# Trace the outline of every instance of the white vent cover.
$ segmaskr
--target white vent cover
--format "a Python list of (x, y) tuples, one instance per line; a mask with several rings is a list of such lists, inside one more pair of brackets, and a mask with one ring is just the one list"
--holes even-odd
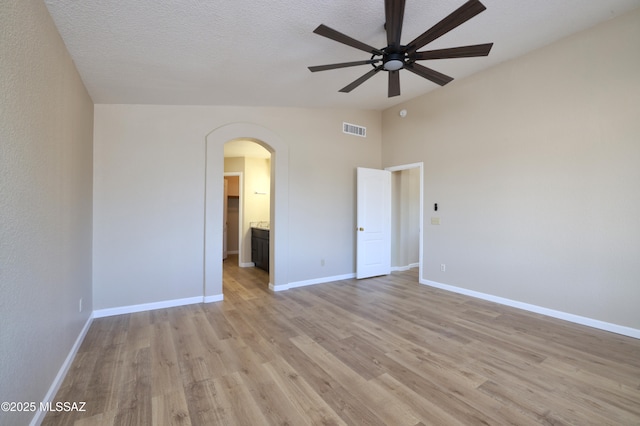
[(356, 125), (344, 122), (343, 123), (343, 133), (354, 135), (362, 137), (366, 137), (366, 127)]

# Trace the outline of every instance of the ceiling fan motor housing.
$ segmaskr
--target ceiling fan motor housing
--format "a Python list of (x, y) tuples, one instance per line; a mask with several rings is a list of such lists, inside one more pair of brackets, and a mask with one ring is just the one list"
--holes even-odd
[(404, 68), (404, 61), (405, 57), (404, 53), (396, 52), (392, 53), (385, 53), (383, 60), (383, 66), (385, 70), (390, 71), (395, 71)]

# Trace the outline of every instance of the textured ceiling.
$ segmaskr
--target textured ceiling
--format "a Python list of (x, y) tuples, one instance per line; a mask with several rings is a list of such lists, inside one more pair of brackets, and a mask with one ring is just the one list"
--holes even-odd
[[(438, 88), (435, 84), (407, 71), (401, 71), (401, 96), (387, 99), (387, 75), (382, 71), (347, 95), (337, 91), (371, 69), (370, 65), (311, 73), (306, 66), (370, 59), (371, 55), (312, 33), (317, 26), (322, 23), (370, 45), (381, 48), (385, 46), (384, 0), (232, 0), (44, 0), (91, 96), (95, 103), (317, 107), (383, 109)], [(420, 63), (458, 79), (515, 57), (640, 6), (640, 0), (482, 0), (488, 9), (421, 50), (494, 42), (493, 49), (488, 57), (425, 61)], [(410, 41), (463, 4), (465, 0), (407, 0), (402, 42)]]

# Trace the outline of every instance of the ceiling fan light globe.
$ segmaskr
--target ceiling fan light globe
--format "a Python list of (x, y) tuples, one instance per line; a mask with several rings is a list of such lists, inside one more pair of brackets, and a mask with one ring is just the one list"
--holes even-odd
[(404, 67), (404, 62), (401, 60), (397, 59), (391, 59), (384, 63), (384, 69), (388, 71), (396, 71)]

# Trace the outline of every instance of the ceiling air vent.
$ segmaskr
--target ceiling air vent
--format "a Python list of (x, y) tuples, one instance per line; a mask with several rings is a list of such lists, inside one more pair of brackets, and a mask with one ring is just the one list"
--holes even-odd
[(366, 127), (356, 125), (344, 122), (343, 123), (343, 133), (354, 135), (362, 137), (366, 137)]

